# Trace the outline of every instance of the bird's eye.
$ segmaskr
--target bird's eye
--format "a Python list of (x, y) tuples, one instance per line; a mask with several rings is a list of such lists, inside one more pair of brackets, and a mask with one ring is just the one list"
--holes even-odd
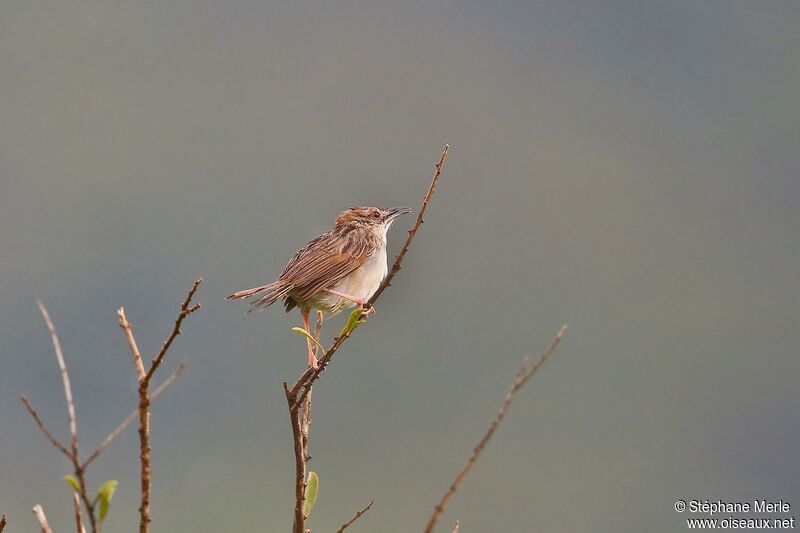
[(372, 217), (377, 220), (378, 219), (380, 219), (380, 213), (379, 211), (375, 211), (372, 213)]

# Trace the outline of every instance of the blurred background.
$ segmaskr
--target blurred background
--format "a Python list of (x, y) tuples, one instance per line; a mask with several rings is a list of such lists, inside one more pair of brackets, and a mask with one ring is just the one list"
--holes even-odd
[[(563, 345), (516, 401), (508, 418), (442, 519), (442, 531), (459, 518), (464, 532), (683, 531), (685, 522), (673, 509), (674, 500), (781, 498), (800, 509), (799, 277), (800, 185), (800, 5), (796, 2), (528, 2), (204, 1), (9, 1), (0, 10), (0, 510), (9, 514), (11, 532), (38, 531), (29, 508), (41, 502), (56, 530), (70, 530), (69, 466), (39, 433), (17, 397), (24, 392), (61, 439), (68, 435), (62, 387), (48, 334), (34, 302), (43, 299), (59, 331), (75, 392), (82, 449), (88, 453), (135, 405), (135, 372), (114, 310), (124, 305), (143, 352), (153, 354), (163, 341), (195, 276), (206, 277), (197, 298), (205, 307), (187, 321), (160, 374), (162, 379), (186, 356), (188, 371), (153, 406), (153, 532), (287, 531), (291, 525), (293, 457), (281, 381), (295, 378), (305, 365), (305, 341), (289, 330), (300, 318), (274, 307), (243, 319), (246, 305), (222, 300), (230, 292), (272, 280), (299, 246), (331, 226), (338, 212), (352, 205), (419, 205), (445, 141), (452, 145), (442, 182), (401, 274), (316, 388), (311, 467), (320, 476), (320, 492), (309, 527), (331, 532), (372, 498), (376, 503), (352, 531), (418, 532), (499, 406), (523, 356), (543, 349), (564, 321), (572, 325)], [(137, 435), (132, 428), (109, 448), (88, 472), (93, 488), (111, 477), (120, 481), (105, 530), (135, 531), (138, 505)], [(396, 252), (412, 219), (406, 216), (390, 233), (390, 253)], [(331, 320), (322, 335), (329, 342), (346, 320)]]

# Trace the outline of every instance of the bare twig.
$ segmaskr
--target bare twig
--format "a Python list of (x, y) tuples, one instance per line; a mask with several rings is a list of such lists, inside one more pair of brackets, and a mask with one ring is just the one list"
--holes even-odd
[(80, 501), (79, 497), (77, 493), (73, 492), (73, 504), (74, 508), (77, 531), (77, 533), (86, 533), (83, 523), (82, 518), (81, 512)]
[(313, 391), (309, 391), (309, 393), (304, 399), (300, 413), (300, 425), (303, 442), (304, 455), (306, 462), (311, 459), (311, 457), (308, 451), (308, 437), (312, 419), (311, 413), (312, 401), (312, 395)]
[(67, 406), (71, 438), (71, 446), (73, 453), (77, 455), (77, 445), (78, 445), (76, 416), (69, 376), (67, 371), (58, 336), (54, 326), (46, 309), (41, 301), (37, 300), (38, 307), (44, 319), (50, 333), (55, 353), (61, 374)]
[[(305, 533), (305, 518), (303, 511), (305, 496), (308, 450), (308, 428), (311, 417), (311, 392), (314, 383), (325, 369), (338, 349), (351, 334), (343, 333), (336, 338), (331, 346), (319, 360), (316, 368), (310, 367), (302, 373), (290, 389), (287, 382), (283, 383), (288, 406), (294, 442), (295, 462), (295, 504), (293, 533)], [(429, 187), (425, 195), (415, 223), (409, 232), (406, 241), (395, 259), (391, 269), (369, 301), (369, 305), (373, 305), (378, 298), (389, 285), (401, 268), (401, 264), (423, 220), (423, 216), (443, 169), (449, 146), (446, 144), (439, 160), (435, 165), (435, 171)], [(318, 315), (317, 327), (314, 335), (318, 338), (321, 325), (321, 315)], [(302, 405), (303, 409), (302, 415), (299, 411)]]
[[(92, 453), (84, 462), (82, 466), (85, 470), (116, 437), (117, 437), (134, 421), (138, 418), (139, 410), (135, 409), (110, 433), (104, 439)], [(185, 358), (167, 379), (165, 379), (151, 395), (151, 401), (156, 399), (160, 394), (174, 383), (186, 367), (188, 362)]]
[[(84, 531), (83, 518), (81, 512), (81, 500), (86, 510), (92, 533), (100, 533), (101, 526), (96, 520), (94, 502), (89, 499), (85, 477), (85, 470), (100, 454), (138, 415), (142, 424), (140, 431), (140, 441), (142, 464), (142, 520), (144, 527), (140, 523), (140, 531), (146, 531), (149, 520), (149, 491), (150, 487), (149, 444), (149, 403), (174, 382), (186, 366), (185, 360), (151, 395), (149, 388), (150, 381), (155, 371), (161, 363), (174, 338), (180, 333), (180, 327), (184, 318), (200, 308), (199, 304), (190, 307), (192, 298), (203, 278), (196, 281), (183, 304), (174, 328), (158, 355), (153, 359), (148, 372), (144, 372), (144, 365), (130, 325), (122, 308), (118, 310), (120, 326), (125, 332), (129, 347), (132, 353), (139, 380), (139, 409), (127, 418), (110, 434), (105, 438), (85, 462), (81, 463), (79, 457), (76, 412), (68, 373), (56, 330), (44, 305), (36, 301), (50, 333), (62, 378), (67, 405), (71, 439), (69, 448), (55, 437), (47, 428), (26, 396), (21, 396), (21, 400), (42, 432), (52, 445), (72, 462), (77, 488), (74, 494), (74, 503), (76, 526), (79, 532)], [(40, 505), (33, 509), (42, 525), (47, 523)]]
[[(401, 269), (402, 262), (419, 228), (424, 221), (423, 217), (437, 184), (444, 167), (445, 160), (449, 150), (449, 144), (446, 144), (439, 160), (435, 165), (435, 171), (426, 194), (423, 199), (417, 218), (413, 226), (409, 231), (405, 243), (395, 258), (393, 265), (389, 272), (370, 299), (368, 303), (373, 306), (378, 298), (391, 283), (393, 279)], [(338, 336), (332, 345), (319, 360), (317, 368), (308, 368), (298, 379), (289, 391), (294, 399), (294, 410), (298, 407), (302, 402), (309, 389), (324, 371), (335, 353), (350, 335), (346, 334)]]
[(45, 436), (51, 443), (51, 444), (68, 458), (71, 456), (71, 452), (57, 439), (54, 436), (46, 427), (40, 418), (38, 414), (34, 409), (28, 399), (25, 395), (21, 395), (21, 400), (33, 418), (35, 422)]
[(124, 308), (120, 307), (117, 311), (119, 318), (119, 325), (125, 333), (126, 337), (137, 373), (138, 379), (140, 382), (145, 376), (145, 371), (141, 354), (133, 334), (131, 325), (128, 321), (125, 314)]
[(153, 360), (147, 373), (144, 379), (148, 383), (159, 366), (174, 340), (181, 332), (181, 324), (185, 318), (202, 307), (199, 303), (192, 306), (192, 300), (199, 286), (203, 281), (203, 277), (199, 277), (194, 283), (181, 307), (181, 310), (175, 322), (174, 328), (159, 352)]
[(424, 531), (426, 533), (431, 533), (443, 512), (469, 472), (473, 468), (484, 448), (493, 435), (506, 414), (517, 393), (538, 371), (541, 366), (557, 347), (564, 335), (568, 326), (564, 324), (560, 329), (551, 343), (540, 355), (535, 364), (528, 369), (527, 357), (524, 361), (496, 416), (492, 421), (488, 429), (475, 448), (467, 461), (435, 508), (433, 513)]
[[(310, 387), (301, 404), (303, 410), (299, 410), (294, 407), (295, 401), (289, 390), (287, 381), (283, 383), (288, 405), (293, 434), (295, 458), (295, 506), (293, 528), (293, 532), (305, 533), (305, 517), (304, 513), (305, 493), (307, 482), (307, 464), (311, 457), (308, 451), (308, 437), (311, 423), (312, 391)], [(323, 320), (323, 314), (318, 311), (313, 336), (318, 342)], [(312, 350), (316, 353), (318, 347), (315, 342)]]
[(336, 533), (342, 533), (348, 527), (352, 524), (357, 520), (370, 509), (374, 502), (374, 500), (369, 502), (369, 504), (361, 510), (356, 513), (352, 518), (345, 523), (338, 529)]
[(78, 486), (78, 494), (85, 505), (91, 528), (93, 533), (98, 533), (100, 529), (95, 519), (93, 502), (89, 498), (87, 490), (84, 469), (79, 460), (78, 439), (76, 413), (69, 376), (56, 330), (47, 310), (41, 301), (37, 300), (37, 304), (50, 333), (55, 353), (61, 374), (67, 406), (71, 438), (69, 450), (59, 442), (46, 428), (25, 396), (21, 397), (23, 402), (44, 434), (56, 448), (65, 453), (72, 463)]
[[(201, 304), (192, 305), (192, 300), (203, 278), (198, 278), (193, 285), (183, 303), (173, 329), (161, 349), (151, 362), (148, 370), (144, 373), (142, 359), (132, 332), (132, 328), (125, 315), (124, 309), (120, 308), (118, 312), (120, 326), (125, 332), (133, 358), (139, 380), (138, 392), (139, 396), (138, 410), (140, 445), (140, 483), (141, 489), (140, 518), (139, 533), (147, 533), (151, 522), (150, 511), (151, 477), (150, 414), (150, 405), (155, 395), (150, 393), (149, 387), (152, 377), (162, 362), (173, 341), (181, 332), (181, 326), (184, 319), (191, 314), (201, 308)], [(105, 440), (110, 441), (127, 426), (126, 421)], [(172, 376), (165, 381), (165, 389), (171, 382)], [(178, 369), (173, 375), (177, 378)]]
[(414, 225), (408, 232), (407, 238), (403, 246), (394, 261), (392, 268), (377, 289), (368, 302), (371, 306), (377, 300), (385, 289), (391, 285), (391, 281), (401, 269), (401, 264), (419, 228), (424, 222), (423, 217), (438, 182), (439, 177), (443, 170), (445, 162), (449, 149), (449, 144), (446, 144), (439, 161), (435, 165), (435, 172), (420, 208)]
[(40, 504), (36, 504), (32, 510), (38, 521), (41, 529), (41, 533), (52, 533), (52, 529), (50, 527), (43, 509)]
[(1, 516), (0, 517), (0, 533), (2, 533), (2, 532), (5, 527), (7, 522), (5, 513)]
[(293, 533), (305, 533), (305, 516), (303, 510), (305, 499), (307, 464), (307, 437), (303, 438), (301, 416), (298, 410), (292, 408), (292, 402), (287, 382), (283, 381), (283, 385), (289, 406), (289, 412), (292, 429), (295, 459), (295, 504), (293, 528)]

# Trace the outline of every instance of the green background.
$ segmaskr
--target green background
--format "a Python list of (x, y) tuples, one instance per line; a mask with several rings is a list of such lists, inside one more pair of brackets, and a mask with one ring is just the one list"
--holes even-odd
[[(144, 352), (157, 351), (194, 276), (206, 276), (198, 298), (206, 307), (187, 322), (161, 373), (162, 378), (185, 356), (191, 361), (183, 378), (155, 404), (153, 418), (154, 532), (287, 531), (291, 522), (293, 455), (280, 381), (294, 378), (305, 365), (304, 340), (290, 331), (300, 320), (276, 307), (242, 320), (245, 305), (222, 301), (227, 293), (272, 280), (299, 246), (329, 227), (339, 211), (352, 205), (418, 205), (445, 141), (452, 145), (443, 180), (401, 274), (379, 302), (377, 315), (347, 344), (316, 388), (311, 451), (321, 487), (310, 525), (315, 532), (332, 531), (372, 498), (376, 505), (352, 531), (418, 532), (501, 401), (523, 355), (540, 351), (564, 321), (573, 326), (560, 350), (524, 392), (442, 520), (442, 532), (458, 518), (464, 532), (683, 531), (685, 516), (673, 511), (674, 500), (782, 498), (800, 509), (799, 413), (800, 191), (800, 2), (613, 2), (341, 1), (9, 1), (0, 9), (0, 511), (9, 513), (11, 533), (37, 530), (29, 508), (41, 502), (57, 531), (71, 531), (68, 465), (39, 434), (17, 397), (25, 392), (60, 438), (68, 435), (58, 368), (34, 298), (44, 299), (60, 332), (74, 387), (83, 449), (90, 450), (135, 404), (134, 369), (114, 310), (124, 305)], [(137, 438), (132, 429), (110, 447), (89, 472), (93, 487), (111, 477), (120, 481), (105, 530), (134, 532), (138, 505)], [(390, 233), (390, 254), (396, 251), (412, 218), (406, 216)], [(329, 341), (345, 320), (337, 316), (323, 333)]]

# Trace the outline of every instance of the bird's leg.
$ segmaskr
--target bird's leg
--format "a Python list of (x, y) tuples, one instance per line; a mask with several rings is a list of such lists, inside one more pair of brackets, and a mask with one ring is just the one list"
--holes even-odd
[[(318, 310), (316, 320), (315, 327), (313, 333), (314, 338), (320, 343), (321, 330), (324, 318), (323, 312)], [(315, 355), (319, 347), (315, 344), (314, 349)]]
[[(317, 367), (317, 361), (316, 357), (314, 353), (313, 345), (311, 339), (306, 338), (308, 351), (308, 359), (309, 367), (316, 369)], [(305, 330), (310, 333), (309, 314), (309, 310), (305, 309), (301, 309), (301, 314), (303, 321)]]
[(325, 289), (326, 293), (327, 292), (346, 299), (352, 301), (360, 306), (364, 310), (362, 314), (366, 317), (376, 312), (374, 306), (367, 301), (345, 293), (331, 289)]

